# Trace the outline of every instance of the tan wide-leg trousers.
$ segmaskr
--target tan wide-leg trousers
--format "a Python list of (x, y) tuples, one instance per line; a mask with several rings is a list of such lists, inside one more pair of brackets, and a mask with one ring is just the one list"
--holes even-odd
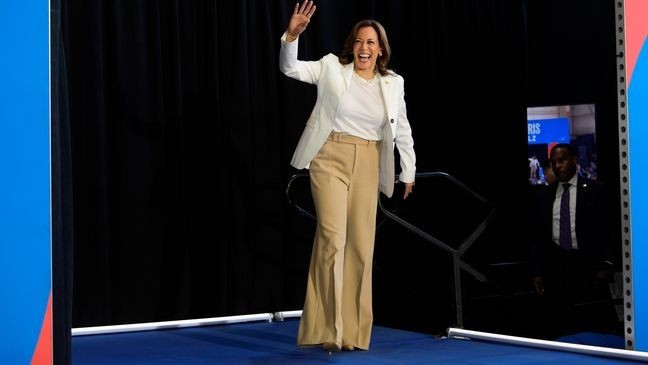
[(316, 345), (328, 342), (335, 342), (354, 346), (361, 349), (368, 349), (373, 322), (372, 305), (372, 267), (379, 179), (379, 143), (339, 133), (332, 133), (310, 165), (311, 188), (317, 216), (317, 225), (310, 265), (306, 294), (298, 335), (298, 345)]

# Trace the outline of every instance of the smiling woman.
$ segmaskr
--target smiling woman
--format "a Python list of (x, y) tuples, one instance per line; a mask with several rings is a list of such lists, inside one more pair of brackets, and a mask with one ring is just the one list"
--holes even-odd
[(382, 56), (382, 49), (379, 45), (378, 36), (373, 27), (366, 26), (359, 29), (356, 36), (353, 49), (355, 70), (357, 74), (366, 79), (371, 79), (374, 77), (377, 58)]
[(385, 77), (390, 71), (386, 68), (391, 56), (391, 50), (385, 29), (381, 24), (374, 20), (364, 20), (357, 23), (350, 32), (346, 40), (342, 51), (339, 57), (341, 64), (346, 65), (353, 62), (356, 73), (365, 79), (369, 79), (373, 78), (376, 71)]
[(317, 218), (317, 226), (309, 271), (305, 302), (299, 328), (298, 345), (321, 345), (327, 351), (368, 349), (373, 325), (372, 292), (372, 262), (376, 225), (377, 202), (379, 190), (391, 197), (394, 187), (394, 147), (398, 148), (401, 170), (399, 181), (405, 183), (404, 199), (413, 191), (415, 172), (415, 156), (411, 131), (406, 112), (403, 79), (387, 68), (390, 52), (385, 30), (378, 22), (371, 20), (358, 21), (349, 34), (340, 57), (330, 54), (315, 62), (300, 61), (297, 57), (297, 38), (303, 33), (315, 11), (312, 0), (297, 4), (281, 42), (280, 69), (289, 77), (318, 86), (318, 98), (292, 159), (292, 165), (298, 169), (309, 168), (311, 187)]

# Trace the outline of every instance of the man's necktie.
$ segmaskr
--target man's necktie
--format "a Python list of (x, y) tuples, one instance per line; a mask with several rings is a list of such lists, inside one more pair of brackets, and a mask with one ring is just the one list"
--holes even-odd
[(564, 190), (561, 198), (560, 215), (559, 242), (561, 247), (566, 250), (571, 250), (572, 248), (571, 223), (570, 225), (570, 195), (569, 191), (570, 183), (563, 183)]

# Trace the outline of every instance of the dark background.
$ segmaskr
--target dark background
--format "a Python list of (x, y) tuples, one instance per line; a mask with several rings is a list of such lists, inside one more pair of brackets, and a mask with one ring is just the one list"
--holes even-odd
[[(289, 79), (278, 71), (279, 42), (295, 3), (288, 1), (102, 1), (60, 0), (61, 46), (58, 55), (63, 133), (60, 161), (68, 217), (67, 232), (73, 239), (73, 263), (65, 266), (73, 279), (73, 327), (185, 319), (301, 309), (314, 228), (312, 220), (296, 212), (286, 199), (285, 188), (294, 171), (288, 163), (316, 97), (315, 87)], [(599, 177), (618, 192), (614, 1), (511, 0), (493, 1), (447, 0), (423, 2), (321, 0), (306, 33), (300, 39), (300, 59), (314, 60), (339, 51), (348, 32), (358, 19), (375, 18), (385, 26), (394, 53), (390, 66), (405, 78), (406, 99), (415, 142), (418, 172), (445, 171), (493, 203), (499, 213), (466, 255), (465, 261), (502, 283), (508, 292), (528, 293), (531, 287), (526, 279), (524, 214), (527, 192), (527, 147), (526, 106), (595, 103)], [(437, 334), (456, 324), (449, 255), (379, 215), (374, 274), (375, 323)], [(404, 204), (396, 197), (388, 203), (455, 248), (484, 216), (484, 206), (432, 179), (420, 179), (413, 200)], [(464, 327), (532, 336), (531, 313), (517, 300), (499, 298), (497, 289), (464, 276)], [(491, 264), (503, 261), (520, 263), (508, 272), (496, 271)], [(307, 184), (294, 184), (301, 203), (308, 205)]]

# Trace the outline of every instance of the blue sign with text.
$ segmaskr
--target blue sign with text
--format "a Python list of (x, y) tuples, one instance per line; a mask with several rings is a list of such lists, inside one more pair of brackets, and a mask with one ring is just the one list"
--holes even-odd
[(553, 142), (562, 143), (569, 143), (570, 137), (569, 118), (553, 118), (551, 119), (528, 120), (528, 144), (548, 144)]

